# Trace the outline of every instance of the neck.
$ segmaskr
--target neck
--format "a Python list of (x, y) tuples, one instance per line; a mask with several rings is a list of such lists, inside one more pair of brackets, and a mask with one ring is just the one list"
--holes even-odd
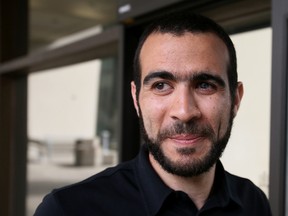
[(198, 176), (192, 177), (184, 177), (171, 174), (165, 171), (160, 165), (154, 158), (150, 153), (149, 155), (149, 159), (152, 165), (152, 166), (157, 173), (165, 184), (172, 189), (176, 191), (182, 191), (186, 193), (194, 203), (198, 209), (201, 209), (204, 205), (211, 191), (213, 185), (215, 174), (216, 165), (215, 164), (206, 172)]

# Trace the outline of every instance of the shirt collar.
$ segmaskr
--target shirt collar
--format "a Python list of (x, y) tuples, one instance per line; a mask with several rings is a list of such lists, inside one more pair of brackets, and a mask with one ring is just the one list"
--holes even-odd
[[(154, 170), (151, 165), (148, 158), (148, 151), (146, 147), (142, 147), (139, 154), (137, 163), (136, 167), (136, 171), (140, 189), (141, 194), (145, 204), (146, 204), (146, 208), (150, 215), (156, 215), (162, 206), (164, 202), (174, 191), (163, 183), (163, 182)], [(224, 170), (222, 163), (218, 161), (216, 166), (215, 181), (214, 179), (213, 189), (209, 198), (204, 206), (202, 210), (209, 209), (216, 207), (225, 207), (231, 204), (235, 204), (241, 206), (243, 206), (236, 192), (233, 188), (233, 183), (230, 179), (230, 175)]]
[(235, 189), (235, 184), (233, 180), (231, 179), (231, 175), (225, 171), (223, 166), (219, 159), (217, 163), (215, 177), (213, 187), (209, 198), (204, 207), (205, 209), (209, 208), (218, 207), (225, 207), (231, 204), (235, 204), (241, 207), (242, 203)]
[(157, 213), (160, 209), (166, 199), (173, 191), (173, 190), (166, 186), (154, 170), (151, 165), (148, 158), (148, 150), (144, 147), (142, 147), (139, 154), (137, 164), (136, 170), (141, 194), (145, 204), (146, 204), (146, 208), (149, 213), (149, 215), (156, 215)]

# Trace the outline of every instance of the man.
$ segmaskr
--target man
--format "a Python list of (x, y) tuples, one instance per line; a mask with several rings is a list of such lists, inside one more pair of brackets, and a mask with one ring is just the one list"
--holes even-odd
[(243, 84), (237, 80), (236, 57), (234, 46), (229, 37), (222, 28), (207, 18), (189, 13), (180, 13), (167, 16), (150, 25), (144, 33), (140, 41), (135, 57), (135, 79), (131, 84), (131, 90), (135, 108), (139, 117), (144, 143), (138, 156), (133, 160), (111, 168), (74, 185), (55, 190), (47, 196), (36, 211), (35, 216), (56, 215), (138, 215), (182, 215), (238, 215), (253, 216), (258, 215), (265, 216), (271, 215), (269, 204), (263, 192), (248, 180), (232, 175), (225, 171), (219, 159), (229, 139), (233, 120), (237, 113), (243, 93)]

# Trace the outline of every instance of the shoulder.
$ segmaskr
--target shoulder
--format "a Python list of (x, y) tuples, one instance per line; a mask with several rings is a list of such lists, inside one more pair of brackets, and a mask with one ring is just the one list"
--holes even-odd
[(237, 194), (245, 195), (248, 194), (255, 194), (264, 195), (264, 194), (260, 188), (258, 187), (250, 180), (249, 179), (234, 175), (226, 171), (225, 172), (226, 178), (230, 189), (233, 190), (230, 192), (237, 192)]
[(264, 192), (257, 186), (251, 181), (248, 179), (237, 176), (225, 171), (226, 179), (227, 179), (228, 189), (229, 189), (233, 199), (237, 202), (241, 204), (243, 208), (250, 211), (254, 209), (256, 213), (257, 212), (261, 212), (261, 215), (271, 215), (271, 212), (269, 203), (267, 198)]
[[(93, 211), (98, 208), (98, 211), (108, 205), (111, 209), (111, 204), (115, 201), (123, 200), (123, 197), (134, 197), (137, 192), (137, 184), (135, 178), (135, 173), (134, 168), (135, 162), (133, 160), (107, 169), (84, 180), (80, 182), (54, 190), (44, 198), (43, 202), (38, 207), (35, 215), (39, 215), (44, 216), (43, 212), (50, 212), (46, 215), (79, 215), (75, 213), (80, 209), (84, 209)], [(65, 212), (65, 214), (61, 214), (58, 212)], [(131, 196), (127, 195), (131, 193)]]
[(133, 167), (133, 161), (129, 161), (129, 162), (119, 164), (118, 166), (108, 168), (103, 171), (92, 176), (82, 181), (62, 188), (54, 190), (52, 193), (56, 194), (75, 193), (84, 193), (82, 192), (89, 193), (93, 187), (94, 192), (96, 190), (102, 191), (101, 190), (105, 189), (105, 191), (112, 188), (112, 187), (119, 187), (119, 184), (124, 183), (122, 184), (126, 183), (127, 179), (134, 179), (134, 175), (135, 175)]

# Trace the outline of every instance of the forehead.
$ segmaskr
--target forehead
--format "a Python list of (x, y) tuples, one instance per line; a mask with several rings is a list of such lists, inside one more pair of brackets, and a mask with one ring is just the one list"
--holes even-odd
[(148, 73), (159, 70), (163, 70), (178, 73), (190, 73), (194, 71), (207, 71), (222, 72), (226, 73), (229, 60), (229, 56), (227, 48), (223, 41), (219, 37), (212, 33), (185, 33), (180, 36), (168, 33), (153, 33), (148, 37), (144, 43), (140, 53), (140, 61), (142, 78)]

